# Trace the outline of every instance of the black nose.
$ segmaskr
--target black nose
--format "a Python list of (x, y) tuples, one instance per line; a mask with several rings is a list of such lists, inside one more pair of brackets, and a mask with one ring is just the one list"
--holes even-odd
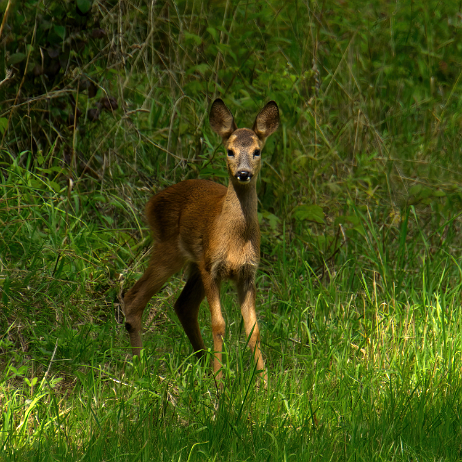
[(238, 180), (244, 182), (250, 181), (253, 175), (249, 172), (245, 170), (241, 170), (243, 171), (238, 171), (236, 175), (235, 175)]

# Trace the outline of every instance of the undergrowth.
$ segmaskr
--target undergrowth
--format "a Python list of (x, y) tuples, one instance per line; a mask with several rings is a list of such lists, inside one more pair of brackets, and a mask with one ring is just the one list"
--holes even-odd
[[(0, 83), (0, 307), (0, 460), (104, 460), (219, 461), (270, 460), (461, 461), (461, 242), (460, 61), (462, 20), (456, 4), (431, 1), (418, 6), (415, 2), (272, 2), (249, 4), (236, 1), (80, 2), (64, 2), (0, 2), (0, 11), (10, 10), (1, 33), (0, 63), (9, 77)], [(171, 307), (183, 286), (183, 274), (176, 275), (152, 301), (144, 319), (144, 350), (140, 359), (132, 359), (121, 310), (122, 295), (144, 270), (151, 241), (142, 213), (150, 194), (186, 178), (208, 178), (225, 184), (227, 175), (222, 150), (208, 125), (209, 103), (220, 95), (243, 127), (264, 103), (273, 98), (281, 108), (281, 129), (266, 143), (258, 189), (262, 243), (257, 302), (269, 382), (266, 390), (258, 378), (246, 342), (233, 286), (226, 286), (222, 298), (227, 326), (223, 393), (219, 393), (211, 371), (212, 350), (199, 364)], [(212, 344), (206, 303), (199, 314), (206, 344)]]

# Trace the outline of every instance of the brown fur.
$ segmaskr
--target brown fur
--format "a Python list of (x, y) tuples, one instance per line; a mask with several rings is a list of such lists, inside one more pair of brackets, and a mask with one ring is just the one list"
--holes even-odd
[(138, 355), (142, 347), (140, 332), (142, 314), (148, 301), (172, 275), (188, 264), (190, 269), (187, 282), (175, 305), (175, 310), (195, 351), (200, 355), (205, 348), (198, 322), (198, 311), (204, 296), (208, 300), (211, 317), (215, 353), (214, 368), (217, 378), (221, 377), (222, 348), (225, 324), (221, 311), (220, 298), (220, 283), (228, 278), (235, 282), (246, 331), (259, 370), (264, 370), (264, 363), (260, 349), (260, 336), (255, 309), (255, 276), (259, 261), (260, 245), (260, 234), (257, 213), (256, 179), (261, 166), (261, 151), (268, 136), (276, 130), (279, 124), (279, 116), (276, 103), (270, 101), (258, 115), (253, 129), (238, 129), (230, 112), (221, 99), (217, 99), (212, 105), (210, 119), (211, 128), (221, 136), (227, 152), (227, 165), (229, 176), (228, 188), (207, 180), (186, 180), (170, 187), (152, 197), (146, 207), (146, 214), (155, 242), (153, 251), (147, 271), (124, 297), (126, 324), (134, 354)]

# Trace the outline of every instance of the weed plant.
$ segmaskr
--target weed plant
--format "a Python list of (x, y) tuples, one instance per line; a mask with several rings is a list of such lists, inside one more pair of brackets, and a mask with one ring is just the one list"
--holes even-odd
[[(0, 85), (0, 309), (0, 460), (11, 461), (135, 461), (462, 461), (461, 290), (461, 85), (462, 19), (457, 2), (310, 1), (247, 3), (236, 1), (77, 1), (80, 13), (92, 15), (86, 23), (75, 17), (73, 2), (0, 2), (5, 21), (0, 37), (2, 70), (14, 72)], [(257, 301), (269, 382), (264, 390), (250, 357), (233, 287), (229, 285), (222, 298), (227, 326), (223, 392), (219, 395), (211, 370), (212, 350), (199, 364), (171, 307), (183, 286), (183, 274), (176, 275), (152, 301), (144, 319), (144, 349), (140, 358), (131, 358), (121, 312), (121, 295), (143, 273), (151, 241), (142, 214), (150, 194), (185, 178), (206, 178), (225, 183), (227, 175), (221, 149), (206, 120), (211, 100), (223, 96), (242, 127), (268, 99), (278, 101), (283, 125), (266, 145), (258, 190), (263, 247)], [(61, 59), (57, 73), (33, 71), (47, 48), (46, 66)], [(206, 344), (212, 345), (206, 303), (199, 314)], [(84, 50), (75, 45), (88, 32)]]

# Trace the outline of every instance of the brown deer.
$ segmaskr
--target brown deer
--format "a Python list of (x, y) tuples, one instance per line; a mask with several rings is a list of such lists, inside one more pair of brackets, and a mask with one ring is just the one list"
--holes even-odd
[(260, 349), (260, 334), (255, 311), (256, 292), (255, 277), (260, 257), (260, 233), (257, 212), (256, 180), (261, 167), (261, 152), (266, 140), (279, 126), (279, 113), (277, 103), (270, 101), (257, 116), (252, 129), (237, 128), (232, 114), (221, 99), (216, 99), (212, 105), (210, 115), (210, 126), (221, 137), (226, 150), (229, 179), (228, 187), (206, 180), (187, 180), (171, 186), (152, 197), (146, 207), (146, 215), (154, 237), (154, 246), (148, 267), (144, 274), (124, 297), (126, 328), (129, 333), (133, 354), (139, 355), (142, 345), (140, 333), (142, 322), (142, 315), (146, 305), (153, 295), (159, 291), (169, 278), (187, 263), (189, 267), (188, 279), (174, 307), (181, 323), (198, 357), (205, 348), (198, 322), (198, 313), (201, 302), (206, 297), (209, 305), (215, 352), (214, 369), (217, 379), (221, 379), (222, 350), (225, 322), (221, 312), (220, 297), (220, 285), (223, 280), (230, 279), (235, 283), (246, 331), (258, 370), (264, 371), (264, 362)]

